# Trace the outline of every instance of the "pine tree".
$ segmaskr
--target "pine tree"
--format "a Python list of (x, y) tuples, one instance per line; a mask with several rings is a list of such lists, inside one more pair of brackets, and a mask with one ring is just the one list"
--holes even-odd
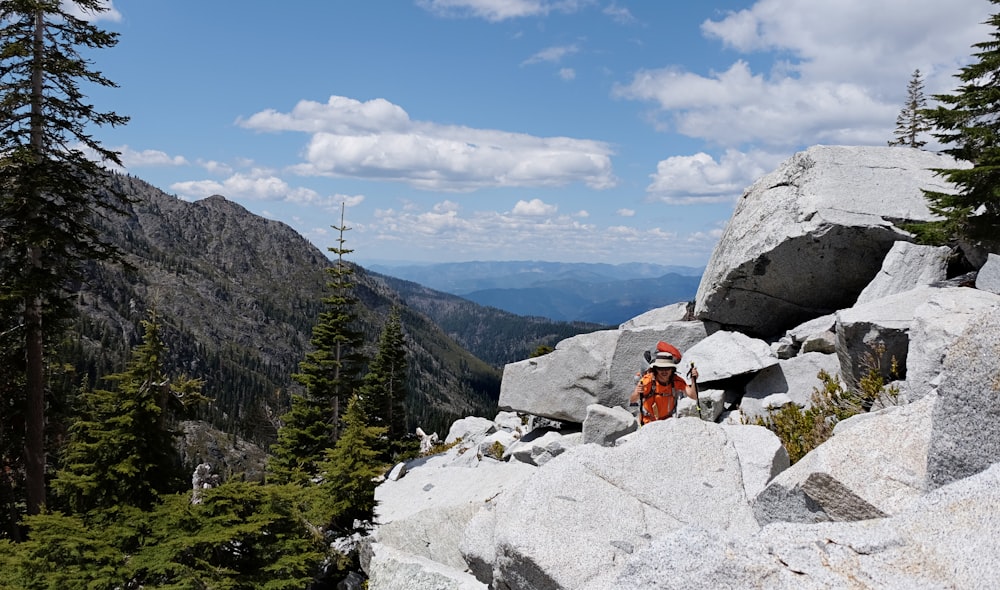
[(175, 402), (179, 410), (185, 406), (205, 399), (200, 393), (201, 382), (184, 378), (172, 380), (164, 374), (163, 364), (167, 350), (160, 336), (160, 325), (154, 312), (151, 319), (143, 322), (145, 333), (143, 343), (133, 351), (125, 371), (105, 378), (118, 384), (114, 390), (93, 390), (81, 394), (82, 415), (71, 427), (64, 455), (64, 464), (52, 484), (56, 493), (76, 513), (111, 509), (123, 505), (145, 508), (152, 506), (159, 494), (176, 490), (184, 485), (179, 470), (179, 460), (173, 444), (174, 437), (169, 419)]
[(891, 147), (896, 145), (922, 148), (927, 142), (917, 139), (920, 135), (929, 131), (931, 127), (924, 112), (926, 105), (926, 98), (924, 94), (924, 85), (920, 69), (915, 69), (907, 88), (907, 99), (896, 120), (896, 128), (894, 134), (895, 139), (888, 142)]
[[(924, 190), (932, 211), (945, 219), (935, 229), (939, 231), (924, 232), (925, 241), (940, 241), (951, 238), (996, 238), (1000, 233), (1000, 119), (997, 115), (1000, 110), (1000, 14), (994, 14), (985, 23), (993, 27), (991, 39), (974, 45), (979, 51), (973, 54), (975, 61), (962, 68), (956, 76), (962, 83), (954, 94), (934, 95), (934, 99), (943, 104), (923, 112), (936, 129), (934, 136), (942, 142), (954, 146), (944, 151), (957, 159), (972, 163), (972, 168), (935, 169), (936, 173), (957, 187), (956, 193)], [(1000, 4), (1000, 0), (990, 0), (992, 4)]]
[(340, 227), (333, 226), (339, 232), (338, 246), (329, 248), (337, 257), (337, 263), (326, 271), (333, 277), (326, 285), (333, 292), (323, 299), (324, 309), (313, 329), (311, 342), (313, 349), (300, 364), (298, 373), (291, 376), (306, 389), (298, 402), (293, 395), (293, 410), (283, 416), (278, 435), (279, 441), (272, 450), (275, 457), (272, 461), (274, 481), (285, 482), (316, 474), (325, 451), (332, 448), (339, 435), (342, 405), (354, 394), (360, 383), (360, 372), (364, 364), (362, 352), (363, 336), (358, 328), (357, 309), (359, 303), (354, 293), (355, 285), (351, 279), (353, 271), (343, 257), (353, 251), (345, 248), (344, 232), (350, 229), (344, 223), (344, 207), (342, 206)]
[(334, 448), (327, 452), (325, 461), (321, 465), (324, 495), (327, 500), (327, 511), (331, 519), (330, 526), (337, 531), (350, 532), (363, 528), (374, 520), (376, 477), (383, 473), (385, 465), (380, 459), (378, 450), (379, 442), (386, 432), (384, 427), (371, 426), (357, 395), (349, 400), (344, 417), (344, 431)]
[(383, 458), (387, 461), (391, 460), (393, 454), (404, 450), (401, 443), (408, 437), (405, 405), (407, 390), (407, 379), (408, 365), (406, 357), (406, 347), (402, 329), (399, 307), (393, 307), (390, 313), (380, 338), (378, 351), (365, 376), (359, 394), (363, 408), (369, 419), (371, 425), (386, 428), (387, 440), (386, 453)]
[(124, 124), (128, 119), (113, 112), (99, 112), (85, 100), (80, 83), (111, 87), (115, 84), (93, 69), (81, 52), (115, 46), (117, 37), (71, 14), (65, 7), (72, 5), (85, 12), (99, 14), (107, 9), (104, 0), (0, 0), (0, 236), (0, 275), (4, 276), (3, 295), (20, 301), (22, 320), (18, 331), (23, 339), (25, 355), (25, 492), (27, 513), (38, 513), (45, 503), (45, 409), (46, 403), (45, 342), (61, 329), (58, 321), (70, 308), (64, 297), (68, 283), (77, 275), (81, 260), (113, 258), (114, 249), (99, 238), (94, 219), (121, 210), (127, 199), (108, 185), (105, 171), (84, 150), (103, 160), (121, 164), (117, 153), (102, 147), (91, 135), (93, 127)]

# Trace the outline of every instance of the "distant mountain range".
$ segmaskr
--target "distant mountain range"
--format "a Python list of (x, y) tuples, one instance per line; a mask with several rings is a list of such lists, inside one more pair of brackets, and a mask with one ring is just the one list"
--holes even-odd
[(415, 282), (432, 289), (457, 295), (481, 305), (493, 307), (519, 315), (543, 317), (558, 321), (578, 321), (609, 325), (617, 325), (651, 309), (694, 299), (704, 268), (638, 263), (613, 264), (527, 261), (474, 261), (457, 263), (401, 264), (376, 263), (367, 265), (369, 269), (381, 274)]

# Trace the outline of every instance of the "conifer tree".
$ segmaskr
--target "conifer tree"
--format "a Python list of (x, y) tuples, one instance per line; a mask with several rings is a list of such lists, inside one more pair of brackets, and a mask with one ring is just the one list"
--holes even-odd
[(344, 223), (344, 207), (342, 206), (340, 226), (333, 226), (338, 232), (338, 246), (329, 248), (337, 257), (336, 265), (326, 269), (332, 278), (327, 284), (332, 293), (323, 299), (324, 309), (313, 329), (311, 343), (313, 349), (299, 365), (299, 372), (291, 376), (306, 389), (298, 401), (293, 395), (293, 410), (283, 416), (277, 443), (273, 448), (272, 473), (278, 483), (315, 475), (326, 450), (332, 448), (339, 435), (342, 407), (360, 385), (360, 372), (364, 363), (362, 352), (363, 336), (358, 327), (357, 309), (358, 300), (354, 293), (353, 270), (343, 258), (353, 251), (345, 248), (344, 232), (350, 229)]
[(134, 349), (125, 371), (105, 378), (118, 384), (113, 390), (93, 390), (81, 394), (82, 416), (70, 427), (70, 438), (65, 449), (64, 464), (53, 483), (57, 495), (64, 499), (69, 508), (79, 514), (123, 505), (145, 508), (151, 507), (160, 494), (184, 487), (170, 423), (171, 405), (176, 402), (178, 409), (205, 399), (200, 393), (201, 381), (182, 378), (172, 380), (164, 374), (165, 346), (160, 336), (160, 324), (154, 312), (151, 319), (143, 322), (145, 333), (143, 343)]
[[(941, 104), (924, 112), (935, 129), (934, 136), (944, 144), (953, 146), (943, 151), (958, 159), (971, 163), (971, 168), (936, 169), (936, 173), (955, 185), (957, 192), (951, 193), (929, 190), (924, 191), (931, 210), (944, 218), (934, 232), (924, 232), (925, 241), (941, 241), (951, 238), (996, 238), (1000, 233), (1000, 120), (997, 115), (1000, 111), (1000, 14), (994, 14), (985, 22), (993, 28), (989, 40), (975, 44), (974, 61), (960, 70), (956, 76), (962, 83), (954, 93), (933, 96)], [(993, 5), (1000, 5), (1000, 0), (990, 0)]]
[(393, 306), (380, 338), (378, 351), (365, 376), (359, 394), (363, 407), (371, 425), (386, 428), (387, 440), (387, 454), (383, 457), (388, 461), (393, 453), (401, 451), (401, 443), (407, 436), (405, 404), (408, 366), (399, 308)]
[[(45, 475), (46, 339), (52, 341), (61, 328), (57, 320), (71, 309), (64, 299), (67, 287), (77, 274), (82, 260), (113, 258), (115, 250), (101, 239), (94, 224), (95, 217), (120, 211), (128, 199), (112, 189), (100, 164), (86, 155), (84, 149), (98, 159), (120, 164), (118, 154), (101, 146), (91, 134), (95, 126), (124, 124), (128, 119), (113, 112), (100, 112), (84, 99), (81, 83), (111, 87), (116, 85), (93, 68), (83, 53), (116, 45), (117, 36), (71, 14), (66, 7), (74, 5), (83, 12), (98, 15), (108, 9), (104, 0), (0, 0), (0, 237), (0, 275), (5, 277), (2, 296), (20, 301), (21, 320), (17, 330), (24, 342), (25, 366), (24, 426), (25, 488), (27, 513), (38, 513), (45, 503)], [(0, 332), (15, 328), (3, 325)]]
[[(349, 400), (344, 417), (344, 431), (334, 448), (328, 451), (321, 467), (324, 495), (332, 529), (351, 533), (374, 520), (376, 477), (384, 472), (385, 465), (379, 457), (379, 441), (386, 433), (386, 427), (371, 426), (357, 395)], [(361, 526), (355, 527), (356, 521)]]
[(896, 145), (920, 148), (927, 144), (919, 138), (922, 134), (928, 132), (931, 128), (924, 111), (926, 107), (926, 98), (924, 94), (924, 85), (920, 69), (915, 69), (907, 88), (907, 99), (896, 120), (896, 128), (894, 134), (895, 139), (888, 142), (891, 147)]

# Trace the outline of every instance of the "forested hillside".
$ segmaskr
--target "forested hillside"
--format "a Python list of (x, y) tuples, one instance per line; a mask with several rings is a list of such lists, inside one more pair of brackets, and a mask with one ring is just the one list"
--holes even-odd
[[(258, 217), (218, 195), (193, 204), (177, 199), (134, 177), (117, 177), (122, 191), (136, 198), (127, 217), (106, 222), (101, 230), (125, 252), (130, 269), (108, 264), (91, 264), (76, 301), (82, 313), (67, 347), (87, 382), (120, 369), (128, 350), (141, 340), (140, 321), (154, 308), (163, 322), (163, 338), (169, 349), (168, 368), (205, 380), (205, 394), (215, 401), (202, 417), (220, 428), (265, 444), (273, 438), (277, 417), (286, 410), (293, 382), (290, 377), (308, 349), (311, 330), (320, 311), (329, 263), (326, 255), (284, 224)], [(497, 368), (467, 352), (422, 313), (405, 307), (401, 317), (408, 347), (410, 396), (407, 401), (410, 425), (439, 430), (460, 416), (494, 414), (500, 374)], [(401, 299), (384, 282), (355, 266), (360, 324), (372, 353), (389, 309)]]

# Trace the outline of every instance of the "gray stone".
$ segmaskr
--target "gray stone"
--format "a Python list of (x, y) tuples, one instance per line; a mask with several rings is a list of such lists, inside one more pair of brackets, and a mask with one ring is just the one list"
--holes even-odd
[(699, 373), (699, 383), (706, 383), (731, 377), (756, 372), (778, 363), (778, 359), (774, 354), (766, 342), (750, 337), (738, 332), (718, 331), (699, 342), (685, 353), (682, 363), (687, 367), (692, 361), (697, 366)]
[(650, 545), (630, 555), (612, 587), (636, 590), (724, 588), (763, 588), (783, 590), (842, 588), (874, 588), (893, 590), (963, 588), (991, 588), (1000, 577), (1000, 534), (1000, 511), (994, 509), (1000, 501), (1000, 466), (994, 466), (985, 473), (954, 483), (917, 500), (894, 517), (854, 522), (830, 522), (807, 525), (777, 523), (764, 527), (758, 534), (741, 537), (695, 526), (678, 529), (653, 541)]
[(497, 498), (493, 587), (514, 590), (561, 588), (579, 590), (608, 588), (624, 558), (647, 545), (651, 539), (692, 521), (742, 535), (758, 530), (746, 499), (739, 456), (726, 430), (716, 424), (688, 418), (657, 421), (642, 427), (625, 444), (615, 447), (584, 445), (571, 449), (540, 468), (524, 485)]
[(928, 300), (914, 310), (909, 336), (909, 346), (906, 358), (906, 396), (911, 401), (921, 398), (937, 386), (946, 354), (956, 341), (970, 326), (973, 319), (981, 312), (1000, 305), (1000, 296), (968, 287), (955, 287), (938, 290)]
[(1000, 461), (1000, 372), (997, 367), (1000, 356), (1000, 306), (995, 306), (970, 318), (967, 328), (948, 350), (944, 363), (943, 377), (937, 390), (939, 400), (934, 409), (930, 448), (927, 467), (930, 486), (937, 487), (977, 473)]
[(679, 302), (670, 305), (654, 309), (639, 315), (621, 324), (619, 328), (623, 330), (635, 330), (648, 328), (652, 328), (673, 322), (691, 320), (693, 305), (686, 302)]
[(857, 388), (860, 380), (870, 369), (879, 372), (887, 382), (897, 377), (890, 372), (894, 365), (900, 373), (905, 371), (910, 340), (909, 331), (917, 308), (931, 299), (941, 290), (933, 287), (920, 287), (837, 312), (837, 352), (840, 362), (842, 378), (849, 388)]
[(747, 498), (755, 498), (773, 478), (789, 467), (789, 456), (776, 435), (765, 427), (749, 425), (723, 426), (739, 457), (744, 487)]
[(402, 588), (409, 590), (488, 590), (487, 586), (468, 573), (422, 557), (417, 556), (389, 547), (374, 543), (368, 571), (369, 575), (368, 586), (369, 590), (398, 590)]
[(776, 393), (785, 393), (795, 403), (802, 407), (811, 407), (814, 390), (824, 387), (818, 376), (822, 370), (833, 376), (840, 374), (840, 362), (837, 355), (809, 352), (786, 360), (781, 360), (777, 363), (758, 372), (747, 384), (745, 388), (744, 403), (747, 398), (761, 399)]
[(945, 245), (940, 247), (918, 245), (901, 241), (895, 243), (887, 254), (878, 273), (859, 295), (855, 305), (866, 303), (880, 298), (899, 293), (916, 287), (929, 285), (947, 278), (947, 270), (951, 249)]
[(402, 477), (406, 474), (406, 466), (405, 462), (400, 462), (395, 465), (390, 471), (387, 477), (387, 480), (392, 481), (396, 481)]
[(583, 435), (579, 432), (564, 434), (556, 430), (535, 429), (510, 446), (506, 452), (506, 458), (522, 462), (531, 465), (540, 466), (574, 446), (581, 444)]
[(927, 488), (927, 467), (931, 419), (935, 400), (932, 395), (919, 402), (874, 413), (846, 429), (836, 430), (836, 434), (772, 480), (752, 503), (759, 522), (765, 524), (776, 521), (805, 522), (860, 520), (898, 513), (924, 494)]
[(977, 276), (975, 285), (977, 289), (1000, 295), (1000, 255), (992, 253), (988, 253), (986, 262), (979, 270)]
[(706, 268), (695, 301), (695, 317), (754, 335), (773, 336), (806, 320), (850, 306), (878, 272), (885, 255), (896, 241), (911, 239), (909, 235), (892, 224), (898, 220), (925, 221), (934, 219), (921, 190), (952, 190), (931, 169), (968, 166), (949, 157), (915, 149), (894, 147), (814, 146), (790, 158), (776, 170), (758, 180), (744, 193)]
[(496, 431), (496, 426), (494, 422), (488, 419), (479, 417), (468, 417), (457, 420), (453, 423), (445, 440), (447, 444), (453, 443), (460, 439), (467, 442), (477, 442), (486, 436)]
[(636, 417), (622, 407), (608, 408), (595, 403), (587, 407), (587, 414), (582, 427), (582, 438), (584, 443), (597, 444), (603, 446), (613, 446), (616, 440), (638, 428)]

